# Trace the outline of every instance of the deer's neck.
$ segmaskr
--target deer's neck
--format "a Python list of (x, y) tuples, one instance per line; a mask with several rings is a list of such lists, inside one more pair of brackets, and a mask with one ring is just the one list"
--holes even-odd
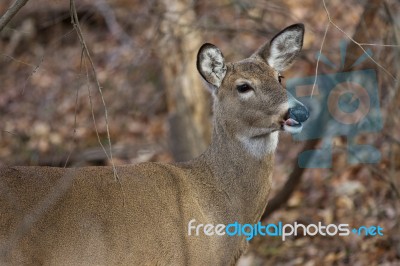
[(212, 142), (209, 148), (199, 159), (206, 164), (211, 174), (204, 178), (203, 182), (207, 182), (221, 192), (218, 204), (222, 205), (226, 210), (223, 214), (223, 218), (228, 220), (249, 223), (254, 223), (258, 221), (267, 203), (271, 182), (271, 176), (273, 168), (274, 155), (277, 139), (277, 133), (268, 134), (255, 140), (252, 139), (244, 140), (234, 136), (229, 136), (222, 127), (217, 126), (214, 131)]

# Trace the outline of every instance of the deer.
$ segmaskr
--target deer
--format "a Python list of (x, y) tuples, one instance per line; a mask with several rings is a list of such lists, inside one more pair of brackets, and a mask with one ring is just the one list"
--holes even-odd
[[(308, 109), (285, 90), (281, 83), (281, 73), (291, 65), (299, 54), (303, 46), (304, 24), (294, 24), (284, 29), (263, 45), (249, 57), (238, 62), (228, 63), (219, 48), (209, 43), (202, 44), (197, 56), (197, 68), (213, 99), (213, 132), (210, 146), (198, 157), (187, 162), (173, 163), (147, 162), (134, 165), (110, 166), (91, 166), (66, 168), (26, 166), (7, 166), (0, 168), (0, 265), (234, 265), (249, 245), (245, 235), (208, 235), (192, 229), (200, 224), (258, 223), (267, 204), (270, 191), (275, 151), (277, 147), (279, 132), (299, 133), (309, 116)], [(113, 177), (114, 170), (118, 172), (119, 182)]]

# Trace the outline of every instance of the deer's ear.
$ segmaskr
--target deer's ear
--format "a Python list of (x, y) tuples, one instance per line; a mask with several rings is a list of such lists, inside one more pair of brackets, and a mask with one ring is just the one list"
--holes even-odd
[(304, 24), (294, 24), (284, 29), (275, 36), (271, 41), (260, 48), (256, 53), (258, 55), (268, 62), (268, 64), (279, 72), (284, 70), (290, 66), (294, 61), (302, 49), (304, 32)]
[(200, 47), (197, 57), (197, 68), (199, 72), (204, 79), (206, 81), (215, 88), (219, 88), (226, 73), (227, 67), (226, 67), (223, 55), (219, 49), (214, 45), (209, 43), (205, 43)]

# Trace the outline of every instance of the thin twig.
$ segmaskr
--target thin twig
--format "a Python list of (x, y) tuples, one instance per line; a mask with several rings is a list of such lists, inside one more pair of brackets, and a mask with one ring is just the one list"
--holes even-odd
[(40, 58), (40, 62), (35, 66), (34, 67), (33, 69), (27, 78), (25, 79), (23, 88), (21, 89), (20, 94), (24, 94), (26, 86), (28, 83), (29, 79), (31, 79), (33, 75), (37, 73), (37, 72), (41, 66), (44, 60), (44, 55)]
[[(115, 164), (113, 160), (111, 139), (110, 135), (108, 117), (108, 113), (105, 101), (100, 83), (97, 76), (97, 72), (93, 61), (90, 54), (89, 50), (85, 41), (81, 30), (77, 13), (74, 0), (70, 0), (70, 5), (71, 21), (80, 41), (83, 50), (86, 57), (89, 61), (93, 74), (94, 79), (96, 83), (102, 102), (104, 110), (107, 136), (109, 147), (110, 156), (109, 158), (111, 162), (115, 179), (117, 180), (120, 185), (124, 198), (124, 205), (125, 203), (125, 196), (124, 192)], [(103, 148), (106, 155), (107, 154), (106, 150), (101, 142), (98, 131), (96, 125), (95, 119), (91, 97), (89, 97), (91, 106), (92, 114), (97, 135), (99, 143)], [(87, 73), (88, 76), (88, 70)]]
[(22, 61), (18, 59), (16, 59), (16, 58), (6, 54), (1, 53), (0, 55), (5, 57), (11, 59), (11, 60), (24, 65), (29, 66), (34, 68), (38, 66)]
[[(104, 146), (101, 141), (101, 140), (97, 126), (96, 117), (95, 117), (93, 104), (91, 91), (90, 86), (90, 82), (89, 71), (86, 64), (86, 61), (83, 62), (85, 62), (84, 64), (86, 72), (87, 86), (88, 93), (89, 97), (89, 105), (90, 103), (91, 114), (96, 133), (97, 139), (101, 147), (106, 155), (107, 159), (110, 160), (110, 157), (107, 152)], [(84, 54), (81, 55), (84, 56)]]
[(392, 44), (383, 44), (367, 43), (358, 43), (359, 45), (364, 46), (373, 46), (388, 47), (400, 47), (400, 45)]
[[(367, 52), (362, 45), (353, 38), (347, 33), (343, 30), (336, 24), (333, 21), (327, 8), (325, 0), (322, 0), (325, 12), (326, 12), (329, 23), (333, 25), (333, 26), (341, 32), (350, 40), (360, 48), (370, 60), (374, 63), (380, 68), (387, 74), (395, 81), (397, 81), (397, 78), (392, 75), (389, 71), (380, 64), (372, 57)], [(369, 44), (367, 45), (371, 45), (373, 44)], [(375, 45), (378, 46), (380, 45)]]
[(29, 0), (16, 0), (7, 10), (4, 15), (0, 17), (0, 33), (8, 23), (15, 15), (28, 1)]
[(329, 22), (326, 26), (323, 38), (322, 40), (320, 50), (317, 59), (315, 73), (315, 77), (312, 89), (310, 98), (312, 98), (313, 94), (317, 81), (318, 76), (318, 72), (320, 57), (322, 53), (323, 48), (327, 34), (328, 31), (330, 26), (330, 24)]
[(10, 131), (5, 130), (1, 130), (1, 131), (9, 134), (15, 136), (16, 136), (18, 135)]
[[(78, 101), (79, 99), (79, 95), (80, 81), (76, 89), (75, 105), (74, 116), (74, 120), (73, 137), (72, 135), (73, 140), (72, 140), (74, 144), (76, 141), (77, 123)], [(66, 160), (65, 161), (64, 168), (67, 167), (68, 163), (73, 151), (73, 147), (72, 146)], [(80, 68), (79, 75), (82, 71), (83, 59), (84, 58), (83, 49), (82, 51), (80, 64)], [(106, 154), (107, 156), (107, 153)]]
[[(90, 53), (88, 49), (85, 41), (83, 37), (82, 32), (80, 27), (74, 0), (70, 0), (71, 12), (71, 17), (73, 26), (76, 31), (82, 46), (83, 55), (86, 55), (87, 59), (88, 59), (91, 66), (94, 78), (96, 82), (97, 87), (101, 97), (105, 113), (106, 126), (107, 136), (110, 148), (110, 153), (112, 149), (110, 135), (109, 133), (108, 114), (101, 87), (100, 83), (97, 77), (97, 72), (95, 68), (94, 63), (91, 58)], [(107, 154), (105, 149), (100, 140), (99, 134), (96, 125), (94, 113), (89, 89), (89, 97), (92, 109), (92, 114), (94, 122), (96, 129), (96, 133), (100, 144), (104, 149), (105, 153)], [(111, 163), (113, 164), (113, 168), (115, 168), (114, 164), (112, 160), (112, 152), (110, 155), (109, 159), (111, 159)], [(87, 70), (87, 77), (89, 82), (89, 75)]]

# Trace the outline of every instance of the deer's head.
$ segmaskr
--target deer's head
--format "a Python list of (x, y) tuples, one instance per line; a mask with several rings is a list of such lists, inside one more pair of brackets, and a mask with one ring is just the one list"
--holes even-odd
[[(281, 84), (281, 73), (291, 65), (300, 52), (303, 42), (304, 28), (303, 24), (296, 24), (286, 28), (277, 34), (271, 41), (264, 44), (250, 57), (234, 63), (226, 63), (222, 53), (216, 46), (206, 43), (199, 50), (197, 61), (197, 68), (214, 97), (214, 110), (215, 122), (222, 127), (229, 137), (234, 137), (244, 142), (247, 146), (252, 143), (256, 144), (268, 137), (275, 136), (274, 132), (285, 131), (292, 133), (297, 133), (301, 131), (303, 122), (308, 119), (309, 113), (306, 107), (287, 92)], [(274, 144), (268, 148), (273, 148)]]

